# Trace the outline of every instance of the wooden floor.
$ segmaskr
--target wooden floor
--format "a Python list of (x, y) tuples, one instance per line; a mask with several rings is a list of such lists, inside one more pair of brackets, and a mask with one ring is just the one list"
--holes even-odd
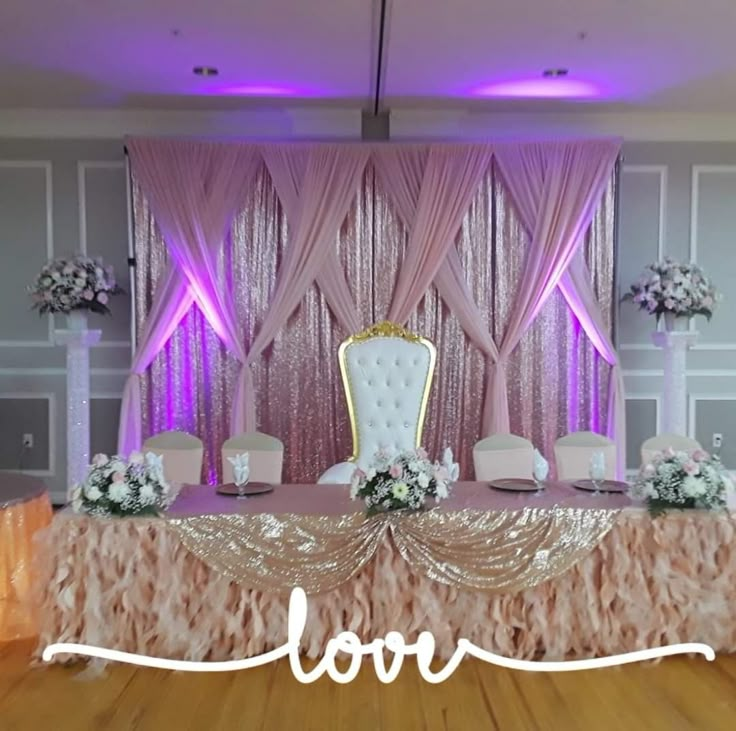
[(722, 657), (711, 663), (699, 658), (672, 657), (658, 664), (636, 665), (595, 671), (545, 674), (503, 670), (477, 661), (465, 661), (448, 681), (437, 686), (425, 683), (409, 659), (396, 682), (386, 686), (377, 681), (371, 665), (366, 665), (353, 683), (339, 686), (326, 677), (308, 686), (294, 680), (287, 661), (237, 673), (177, 673), (118, 665), (109, 668), (101, 679), (79, 679), (82, 666), (28, 668), (29, 643), (16, 643), (0, 647), (0, 730), (40, 731), (142, 729), (154, 731), (274, 729), (288, 731), (300, 729), (398, 730), (431, 729), (587, 730), (594, 729), (736, 730), (736, 656)]

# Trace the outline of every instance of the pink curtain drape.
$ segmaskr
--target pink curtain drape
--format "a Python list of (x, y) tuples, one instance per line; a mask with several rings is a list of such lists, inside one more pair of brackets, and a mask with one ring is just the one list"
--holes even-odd
[[(481, 154), (476, 156), (476, 166), (471, 169), (467, 178), (466, 197), (456, 208), (458, 213), (463, 208), (455, 230), (447, 229), (445, 255), (437, 269), (434, 261), (428, 262), (420, 284), (436, 268), (434, 282), (443, 299), (455, 314), (464, 330), (473, 343), (494, 363), (498, 358), (498, 351), (491, 335), (483, 324), (483, 319), (470, 293), (454, 243), (454, 239), (480, 179), (490, 164), (491, 147), (488, 147), (488, 156)], [(414, 232), (413, 223), (416, 218), (429, 152), (428, 146), (417, 146), (387, 147), (376, 147), (373, 158), (375, 167), (382, 184), (392, 198), (400, 217), (410, 231)], [(487, 387), (483, 411), (482, 426), (485, 433), (490, 427), (491, 404)], [(424, 296), (428, 283), (421, 292), (419, 297)], [(408, 301), (413, 301), (416, 294)]]
[[(129, 143), (134, 170), (166, 242), (170, 263), (142, 333), (123, 399), (120, 440), (127, 450), (141, 445), (140, 378), (195, 300), (213, 330), (241, 365), (232, 393), (231, 432), (256, 429), (252, 366), (279, 333), (315, 282), (340, 327), (350, 333), (360, 329), (366, 312), (359, 291), (353, 295), (337, 252), (337, 235), (358, 190), (369, 159), (409, 234), (386, 304), (389, 318), (404, 323), (415, 310), (433, 283), (469, 339), (486, 357), (486, 389), (481, 426), (484, 434), (509, 430), (505, 368), (509, 357), (553, 290), (558, 285), (595, 348), (613, 368), (609, 396), (609, 433), (621, 434), (623, 388), (613, 349), (594, 294), (572, 259), (597, 207), (620, 146), (614, 142), (426, 145), (255, 145), (136, 140)], [(489, 177), (494, 153), (502, 176), (531, 240), (516, 287), (515, 304), (502, 316), (508, 323), (502, 338), (486, 324), (482, 294), (471, 288), (455, 244), (463, 222), (485, 175)], [(259, 168), (264, 176), (263, 161), (289, 224), (274, 281), (275, 289), (262, 323), (247, 336), (232, 307), (222, 244)]]
[(176, 265), (169, 264), (164, 278), (157, 291), (151, 311), (144, 328), (138, 339), (137, 347), (131, 367), (131, 372), (126, 381), (121, 402), (121, 410), (118, 437), (118, 454), (126, 456), (132, 451), (140, 448), (143, 441), (142, 430), (142, 412), (140, 378), (175, 330), (195, 300)]
[(317, 278), (322, 266), (334, 252), (337, 234), (351, 202), (357, 191), (359, 181), (369, 157), (369, 149), (363, 145), (355, 146), (321, 145), (310, 149), (305, 163), (301, 149), (277, 146), (264, 149), (263, 156), (276, 187), (286, 192), (286, 197), (295, 208), (298, 194), (298, 207), (285, 257), (279, 272), (276, 291), (268, 312), (246, 359), (245, 380), (245, 430), (256, 429), (255, 403), (252, 377), (249, 368), (273, 339), (302, 299), (307, 289)]
[(253, 180), (261, 160), (258, 148), (253, 145), (136, 139), (129, 142), (129, 152), (141, 185), (145, 191), (172, 258), (183, 275), (194, 299), (214, 330), (229, 350), (242, 363), (241, 372), (233, 399), (233, 429), (241, 432), (246, 424), (242, 407), (247, 371), (245, 364), (246, 355), (230, 299), (219, 281), (217, 263), (223, 241), (247, 189)]
[[(412, 200), (416, 200), (409, 218), (410, 232), (406, 255), (399, 274), (388, 318), (397, 323), (405, 322), (422, 299), (444, 261), (448, 251), (453, 245), (461, 224), (482, 177), (491, 163), (492, 149), (488, 144), (449, 145), (430, 146), (417, 196), (416, 176), (422, 161), (419, 157), (408, 159), (420, 153), (410, 149), (386, 148), (375, 155), (384, 182), (390, 191), (397, 186), (402, 171), (412, 171), (403, 178), (402, 188), (397, 197), (397, 203), (403, 210), (402, 217), (408, 213)], [(394, 185), (392, 168), (398, 181)]]
[(509, 432), (509, 412), (505, 364), (508, 358), (567, 269), (593, 217), (620, 150), (620, 140), (509, 144), (496, 146), (496, 161), (525, 227), (530, 232), (531, 242), (516, 290), (515, 303), (500, 346), (498, 360), (492, 367), (489, 381), (493, 405), (491, 420), (491, 433)]
[[(273, 183), (290, 224), (294, 228), (298, 227), (299, 221), (301, 199), (309, 155), (308, 148), (297, 148), (287, 151), (282, 148), (276, 147), (264, 150), (264, 157)], [(338, 322), (349, 333), (357, 332), (361, 327), (361, 320), (348, 286), (344, 272), (340, 266), (335, 250), (326, 253), (325, 258), (316, 276), (316, 280)]]
[(617, 449), (617, 475), (620, 480), (625, 477), (626, 453), (625, 410), (625, 393), (623, 375), (615, 348), (606, 327), (591, 284), (591, 275), (580, 252), (575, 257), (560, 280), (559, 287), (574, 315), (580, 323), (589, 339), (600, 355), (612, 368), (609, 382), (607, 435), (616, 442)]

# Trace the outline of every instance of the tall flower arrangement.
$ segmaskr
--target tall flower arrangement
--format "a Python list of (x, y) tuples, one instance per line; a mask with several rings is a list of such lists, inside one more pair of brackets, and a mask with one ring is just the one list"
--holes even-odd
[(67, 314), (75, 310), (88, 310), (102, 314), (109, 314), (109, 298), (122, 292), (115, 279), (113, 268), (105, 265), (100, 257), (93, 259), (83, 255), (78, 255), (71, 258), (60, 258), (46, 264), (28, 289), (33, 301), (33, 308), (38, 310), (40, 314), (55, 313)]
[(458, 465), (454, 463), (451, 450), (445, 450), (442, 463), (431, 463), (425, 450), (421, 447), (415, 450), (392, 453), (386, 450), (381, 450), (376, 454), (373, 462), (367, 470), (356, 469), (351, 486), (351, 499), (363, 499), (369, 515), (387, 511), (405, 509), (418, 510), (423, 508), (426, 499), (432, 497), (438, 502), (448, 497), (452, 482), (457, 479), (459, 470)]
[(680, 263), (668, 257), (661, 261), (650, 264), (643, 272), (637, 281), (631, 285), (630, 290), (623, 298), (633, 302), (642, 310), (657, 317), (668, 314), (678, 317), (691, 317), (695, 315), (702, 315), (710, 319), (720, 298), (713, 283), (700, 267), (695, 263), (686, 264)]

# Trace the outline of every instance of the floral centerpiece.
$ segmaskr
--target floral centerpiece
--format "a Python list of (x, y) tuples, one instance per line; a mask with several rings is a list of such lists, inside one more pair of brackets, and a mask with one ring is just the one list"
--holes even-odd
[(631, 497), (645, 501), (653, 515), (659, 514), (668, 509), (683, 509), (688, 508), (717, 509), (726, 507), (726, 496), (734, 489), (730, 478), (719, 459), (702, 450), (697, 450), (690, 454), (669, 449), (656, 456), (652, 462), (643, 465), (635, 482), (630, 489)]
[(101, 259), (93, 259), (83, 255), (78, 255), (71, 258), (59, 258), (45, 265), (29, 289), (33, 302), (33, 308), (38, 309), (40, 314), (55, 313), (68, 314), (76, 310), (88, 310), (102, 314), (110, 314), (108, 305), (110, 297), (122, 293), (122, 289), (117, 285), (112, 267), (104, 265)]
[(421, 447), (417, 449), (395, 453), (382, 450), (378, 452), (372, 465), (365, 471), (359, 468), (355, 472), (351, 485), (351, 498), (364, 500), (369, 515), (400, 509), (418, 510), (422, 509), (427, 498), (434, 497), (436, 502), (448, 497), (452, 482), (458, 478), (458, 465), (452, 462), (452, 451), (446, 448), (442, 463), (429, 461), (426, 451)]
[(94, 455), (89, 472), (84, 482), (73, 487), (70, 493), (71, 504), (74, 511), (100, 517), (157, 515), (172, 503), (175, 495), (171, 487), (164, 478), (162, 458), (150, 452), (145, 455), (139, 452), (132, 452), (127, 462), (120, 456), (109, 457), (103, 454)]
[(668, 257), (661, 261), (650, 264), (635, 283), (631, 285), (630, 290), (623, 298), (638, 305), (640, 309), (656, 316), (657, 320), (664, 314), (668, 329), (672, 329), (674, 322), (681, 317), (684, 322), (696, 315), (704, 315), (709, 321), (719, 299), (714, 285), (701, 268), (695, 264), (682, 264)]

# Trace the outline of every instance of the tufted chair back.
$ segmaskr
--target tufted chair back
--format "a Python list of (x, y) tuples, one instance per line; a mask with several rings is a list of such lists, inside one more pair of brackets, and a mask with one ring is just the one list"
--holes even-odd
[(436, 359), (436, 352), (432, 343), (392, 323), (383, 322), (349, 338), (339, 348), (339, 359), (350, 417), (353, 442), (352, 461), (362, 468), (368, 466), (379, 449), (384, 448), (395, 450), (412, 449), (420, 445), (424, 420)]

